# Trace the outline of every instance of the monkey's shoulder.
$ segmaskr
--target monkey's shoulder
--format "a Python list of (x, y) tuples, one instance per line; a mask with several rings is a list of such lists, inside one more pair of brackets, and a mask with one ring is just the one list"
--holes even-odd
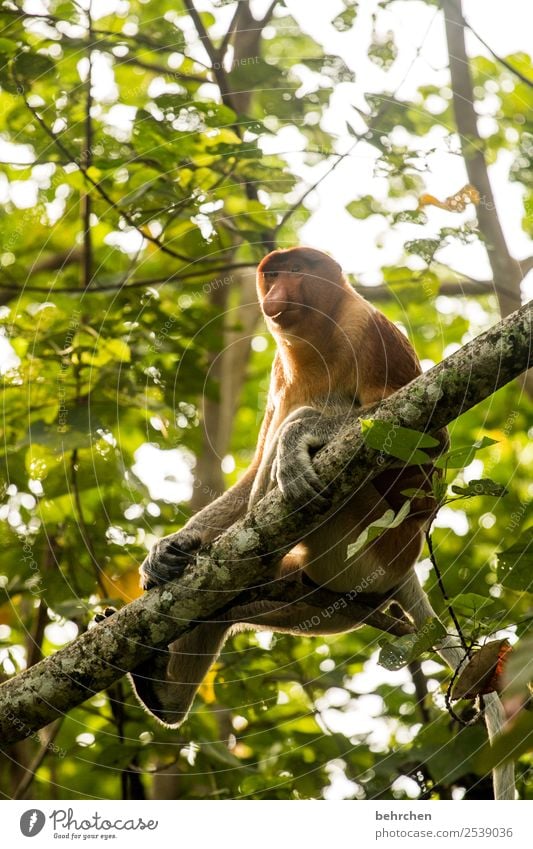
[(363, 372), (372, 375), (372, 381), (392, 390), (407, 384), (421, 373), (421, 366), (414, 348), (405, 334), (379, 310), (374, 309), (369, 315), (365, 330), (365, 339), (360, 354), (360, 359)]

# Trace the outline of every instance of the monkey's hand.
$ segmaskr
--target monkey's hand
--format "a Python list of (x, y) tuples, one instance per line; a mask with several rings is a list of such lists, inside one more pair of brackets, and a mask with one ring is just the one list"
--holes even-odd
[(140, 568), (140, 582), (143, 589), (147, 590), (170, 581), (181, 576), (188, 565), (193, 562), (196, 554), (202, 543), (202, 537), (198, 531), (183, 529), (177, 533), (161, 538), (152, 548)]
[(324, 487), (313, 466), (312, 459), (313, 455), (330, 440), (339, 428), (339, 423), (335, 417), (328, 418), (311, 408), (301, 408), (301, 417), (294, 418), (285, 425), (280, 434), (276, 457), (272, 467), (272, 475), (285, 498), (301, 505), (313, 500), (325, 507), (329, 500), (324, 496)]

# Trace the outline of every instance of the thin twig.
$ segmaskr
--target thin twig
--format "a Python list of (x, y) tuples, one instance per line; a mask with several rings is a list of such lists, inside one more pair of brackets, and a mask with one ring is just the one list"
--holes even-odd
[[(126, 276), (123, 280), (112, 283), (93, 285), (87, 293), (93, 293), (131, 289), (169, 284), (175, 282), (187, 283), (199, 278), (209, 278), (220, 272), (228, 272), (243, 268), (255, 268), (257, 262), (237, 262), (202, 270), (182, 273), (178, 272), (174, 274), (125, 282)], [(458, 280), (460, 281), (445, 281), (439, 284), (439, 294), (451, 297), (466, 296), (481, 296), (494, 294), (494, 288), (491, 281)], [(67, 286), (56, 288), (20, 283), (10, 277), (10, 282), (6, 283), (0, 282), (0, 291), (19, 293), (23, 291), (38, 292), (46, 294), (52, 291), (56, 294), (65, 293), (79, 292), (79, 286)], [(372, 302), (383, 302), (393, 300), (401, 301), (401, 290), (396, 291), (384, 285), (373, 286), (355, 285), (354, 289)], [(80, 257), (76, 257), (72, 261), (77, 262)], [(44, 269), (37, 269), (35, 273)]]
[(272, 0), (271, 4), (267, 9), (264, 15), (259, 22), (262, 29), (269, 22), (272, 16), (274, 11), (280, 0)]
[[(85, 149), (81, 152), (80, 162), (86, 173), (92, 165), (93, 129), (91, 113), (92, 105), (92, 52), (91, 45), (93, 36), (92, 23), (91, 3), (90, 1), (86, 12), (88, 24), (87, 33), (88, 50), (87, 48), (88, 67), (86, 85), (85, 126)], [(92, 276), (92, 262), (93, 258), (91, 224), (92, 200), (90, 191), (86, 191), (81, 198), (81, 203), (83, 238), (83, 249), (81, 269), (81, 277), (82, 287), (86, 290), (90, 287)]]
[[(217, 49), (218, 61), (222, 64), (224, 58), (229, 44), (235, 32), (238, 30), (239, 20), (242, 4), (238, 2), (231, 20), (220, 44)], [(257, 21), (257, 29), (262, 30), (268, 23), (272, 17), (274, 10), (281, 0), (273, 0), (261, 19)]]
[(104, 583), (89, 531), (86, 522), (82, 505), (78, 483), (78, 449), (74, 449), (71, 453), (70, 461), (71, 477), (71, 482), (73, 494), (73, 505), (78, 524), (81, 537), (89, 554), (95, 578), (103, 598), (107, 597), (107, 589)]
[(40, 749), (31, 763), (25, 769), (25, 773), (15, 790), (12, 796), (12, 800), (22, 799), (25, 795), (36, 777), (37, 772), (47, 755), (52, 749), (52, 745), (61, 727), (64, 717), (60, 717), (51, 724), (48, 730), (44, 732), (45, 739), (43, 741)]
[(217, 50), (218, 62), (222, 65), (225, 54), (235, 30), (236, 30), (238, 20), (240, 13), (240, 3), (237, 3), (232, 17), (227, 29)]
[(478, 708), (474, 714), (470, 719), (466, 720), (456, 712), (452, 704), (452, 692), (456, 681), (466, 662), (470, 659), (471, 653), (471, 648), (469, 647), (466, 651), (462, 659), (454, 671), (445, 693), (445, 705), (450, 716), (462, 726), (467, 727), (476, 724), (483, 712)]
[(497, 54), (493, 49), (474, 28), (469, 21), (465, 20), (465, 24), (479, 42), (484, 46), (497, 62), (507, 69), (511, 73), (519, 79), (525, 84), (530, 87), (533, 87), (533, 80), (525, 76), (520, 70), (515, 67), (506, 59)]
[(166, 66), (144, 61), (132, 56), (133, 57), (124, 57), (114, 63), (119, 66), (126, 65), (134, 65), (141, 68), (159, 75), (172, 77), (174, 79), (179, 80), (196, 82), (202, 84), (209, 82), (208, 78), (192, 74), (188, 74), (178, 71)]
[(435, 555), (431, 535), (429, 531), (426, 534), (426, 538), (430, 559), (433, 566), (440, 590), (447, 607), (448, 611), (453, 622), (460, 640), (465, 652), (469, 653), (469, 648), (454, 610), (444, 584), (441, 572), (438, 566)]
[(192, 20), (196, 30), (198, 37), (207, 53), (212, 67), (212, 72), (215, 78), (220, 91), (223, 102), (230, 107), (232, 106), (230, 93), (231, 91), (225, 70), (219, 60), (219, 55), (217, 50), (212, 42), (202, 21), (200, 15), (191, 0), (184, 0), (184, 6)]
[[(255, 268), (258, 262), (236, 262), (189, 272), (179, 272), (161, 277), (135, 281), (125, 285), (123, 280), (117, 282), (90, 287), (87, 294), (105, 291), (112, 291), (130, 288), (137, 288), (175, 282), (187, 282), (199, 278), (211, 278), (220, 272), (226, 272), (243, 268)], [(80, 292), (79, 285), (73, 286), (65, 286), (60, 288), (46, 287), (20, 283), (5, 273), (5, 269), (0, 270), (10, 283), (0, 283), (0, 290), (11, 291), (17, 293), (24, 291), (31, 291), (45, 293), (65, 293)], [(202, 262), (205, 260), (197, 260)]]

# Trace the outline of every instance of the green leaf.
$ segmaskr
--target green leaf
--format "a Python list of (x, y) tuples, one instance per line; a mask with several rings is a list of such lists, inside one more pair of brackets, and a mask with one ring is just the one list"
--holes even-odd
[(505, 664), (504, 683), (505, 695), (510, 694), (519, 694), (524, 695), (528, 692), (528, 688), (533, 679), (533, 636), (530, 635), (514, 645), (512, 650), (509, 654)]
[(369, 195), (367, 195), (352, 201), (345, 206), (348, 213), (357, 219), (365, 219), (375, 214), (385, 214), (386, 210), (382, 206), (375, 198)]
[(202, 744), (202, 748), (204, 753), (208, 758), (210, 762), (226, 769), (229, 768), (237, 768), (241, 770), (243, 766), (240, 760), (228, 750), (227, 746), (222, 743), (217, 741), (213, 742), (204, 742)]
[(486, 479), (477, 479), (471, 481), (465, 486), (452, 485), (451, 489), (455, 494), (467, 497), (473, 497), (483, 495), (497, 497), (502, 497), (508, 494), (508, 489), (504, 486), (488, 478)]
[(420, 762), (425, 763), (434, 781), (440, 783), (444, 786), (449, 786), (463, 775), (474, 771), (474, 765), (481, 747), (486, 739), (486, 735), (482, 725), (471, 727), (461, 728), (450, 733), (449, 718), (447, 714), (437, 721), (433, 721), (423, 727), (413, 742), (412, 755)]
[(49, 424), (41, 420), (32, 423), (28, 431), (27, 440), (32, 445), (36, 444), (46, 446), (57, 453), (62, 453), (68, 450), (86, 447), (90, 441), (91, 436), (102, 425), (94, 409), (86, 407), (72, 407), (70, 410), (64, 401), (64, 409), (56, 422)]
[(425, 448), (431, 449), (439, 446), (439, 441), (430, 435), (397, 425), (389, 421), (366, 419), (361, 419), (362, 436), (368, 446), (402, 460), (410, 464), (422, 464), (431, 462), (429, 455), (420, 449)]
[(74, 16), (79, 15), (79, 8), (77, 8), (75, 3), (68, 0), (63, 0), (54, 6), (54, 12), (57, 17), (62, 18), (69, 20)]
[(9, 64), (10, 55), (0, 51), (0, 85), (3, 90), (12, 94), (16, 94), (18, 91), (18, 86), (11, 73), (10, 62)]
[(111, 743), (104, 748), (98, 755), (98, 764), (109, 768), (118, 769), (125, 769), (135, 758), (142, 746), (141, 742), (134, 742), (132, 743)]
[(394, 266), (385, 266), (382, 268), (383, 278), (388, 285), (400, 285), (404, 284), (408, 285), (412, 284), (415, 274), (413, 270), (406, 266), (400, 266), (396, 265)]
[(357, 10), (356, 6), (351, 6), (334, 18), (331, 23), (338, 32), (346, 32), (351, 29), (355, 21), (357, 14)]
[(456, 610), (465, 614), (466, 616), (480, 618), (490, 615), (497, 605), (496, 600), (490, 596), (485, 596), (475, 593), (462, 593), (452, 598), (452, 605)]
[[(212, 127), (222, 127), (233, 124), (237, 117), (235, 111), (229, 107), (223, 104), (218, 104), (213, 102), (195, 101), (188, 104), (189, 110), (197, 110), (202, 113), (207, 126)], [(237, 142), (240, 140), (236, 137)]]
[(212, 13), (208, 12), (201, 12), (200, 15), (203, 25), (206, 30), (215, 25), (216, 19)]
[(373, 39), (368, 49), (368, 58), (379, 67), (386, 71), (393, 65), (398, 53), (398, 49), (395, 43), (393, 31), (389, 31), (384, 38), (377, 36), (376, 32), (373, 33)]
[(15, 75), (21, 77), (26, 80), (33, 81), (37, 80), (55, 70), (55, 64), (52, 59), (40, 53), (30, 52), (22, 52), (17, 55), (13, 61), (13, 68)]
[(484, 437), (471, 445), (457, 447), (441, 455), (435, 460), (434, 465), (438, 468), (445, 469), (452, 468), (463, 468), (469, 465), (475, 457), (476, 453), (484, 448), (497, 443), (497, 441), (488, 437)]
[(406, 501), (395, 515), (394, 510), (387, 510), (381, 517), (370, 524), (365, 529), (358, 537), (354, 543), (348, 545), (347, 550), (346, 559), (350, 558), (363, 548), (366, 544), (372, 541), (381, 535), (385, 530), (398, 527), (404, 520), (410, 512), (410, 502)]
[(432, 476), (432, 492), (435, 499), (438, 504), (439, 504), (445, 500), (447, 489), (447, 484), (445, 478), (435, 471)]
[(407, 253), (417, 255), (427, 263), (431, 263), (437, 250), (441, 247), (441, 240), (437, 239), (419, 239), (406, 242), (404, 247)]
[(393, 223), (411, 223), (421, 225), (427, 223), (427, 214), (422, 210), (414, 209), (416, 210), (403, 210), (393, 215)]
[(17, 51), (17, 42), (7, 38), (0, 37), (0, 53), (7, 56), (12, 55)]
[(403, 667), (426, 651), (431, 649), (446, 636), (446, 630), (440, 621), (434, 617), (426, 620), (416, 633), (403, 636), (395, 641), (382, 646), (379, 657), (379, 664), (390, 671), (394, 671)]
[(107, 339), (104, 343), (105, 350), (110, 354), (112, 359), (121, 362), (131, 362), (131, 352), (129, 346), (122, 339)]
[(341, 57), (334, 55), (323, 55), (315, 59), (307, 59), (306, 66), (315, 71), (324, 77), (329, 77), (333, 84), (337, 84), (344, 82), (355, 82), (355, 73), (349, 68)]
[(533, 593), (533, 526), (525, 531), (512, 546), (498, 553), (497, 558), (497, 573), (499, 582), (506, 588)]

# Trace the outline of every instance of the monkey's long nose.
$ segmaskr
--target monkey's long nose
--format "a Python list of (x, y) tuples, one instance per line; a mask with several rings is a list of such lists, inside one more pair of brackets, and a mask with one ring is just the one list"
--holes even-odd
[(281, 314), (297, 308), (298, 306), (293, 297), (291, 298), (290, 293), (285, 285), (283, 285), (283, 281), (278, 281), (268, 292), (264, 298), (262, 304), (262, 308), (265, 316), (273, 318)]
[(273, 298), (271, 299), (265, 299), (262, 305), (263, 311), (266, 316), (272, 318), (295, 307), (293, 303), (277, 298)]

